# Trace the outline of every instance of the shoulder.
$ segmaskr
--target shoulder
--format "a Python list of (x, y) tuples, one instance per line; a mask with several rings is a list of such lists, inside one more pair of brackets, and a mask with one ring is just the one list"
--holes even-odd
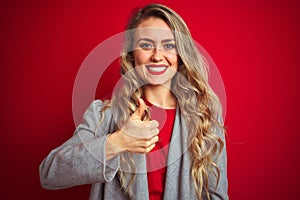
[(99, 99), (95, 99), (97, 100), (93, 100), (90, 104), (87, 110), (88, 111), (94, 111), (99, 112), (104, 108), (109, 105), (109, 102), (111, 101), (103, 101)]
[(105, 123), (110, 122), (112, 119), (113, 114), (112, 113), (112, 109), (110, 105), (110, 101), (103, 101), (99, 99), (92, 101), (88, 108), (85, 112), (84, 117), (84, 122), (87, 124), (93, 123), (97, 122), (102, 121)]
[(97, 100), (92, 101), (87, 110), (86, 109), (86, 113), (92, 112), (97, 113), (102, 113), (100, 112), (104, 111), (108, 113), (111, 113), (112, 111), (110, 110), (112, 110), (110, 105), (110, 101), (108, 100), (103, 101), (99, 99), (95, 99)]

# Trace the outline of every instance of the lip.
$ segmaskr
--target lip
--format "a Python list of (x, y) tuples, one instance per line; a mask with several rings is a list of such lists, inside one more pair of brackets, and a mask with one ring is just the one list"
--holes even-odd
[(169, 66), (168, 65), (160, 64), (148, 64), (150, 65), (146, 65), (146, 68), (149, 73), (153, 75), (159, 75), (164, 74), (167, 70)]

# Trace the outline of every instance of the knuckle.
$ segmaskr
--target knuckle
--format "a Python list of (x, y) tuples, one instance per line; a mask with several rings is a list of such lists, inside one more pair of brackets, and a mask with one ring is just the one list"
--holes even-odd
[(145, 153), (149, 153), (154, 147), (154, 145), (149, 145), (151, 146), (144, 146), (143, 149), (144, 154)]
[(149, 142), (147, 142), (149, 141), (145, 142), (143, 146), (145, 147), (143, 148), (147, 148), (149, 146)]
[(145, 149), (149, 146), (148, 142), (143, 142), (141, 145), (142, 148)]
[(145, 145), (147, 148), (150, 147), (151, 147), (152, 143), (150, 139), (149, 141), (146, 142)]
[(158, 127), (159, 125), (158, 121), (154, 120), (153, 119), (155, 127)]
[(151, 140), (153, 136), (152, 137), (152, 132), (149, 132), (147, 137), (145, 138), (148, 142), (149, 141)]
[(148, 153), (148, 147), (143, 147), (143, 153)]
[(153, 134), (158, 134), (159, 133), (159, 129), (158, 128), (154, 128), (156, 129), (153, 129)]

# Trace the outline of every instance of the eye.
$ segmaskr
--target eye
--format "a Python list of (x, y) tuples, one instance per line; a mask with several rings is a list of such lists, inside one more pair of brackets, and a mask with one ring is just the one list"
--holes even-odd
[(143, 43), (139, 44), (139, 47), (145, 50), (149, 50), (153, 49), (153, 45), (150, 43)]
[(167, 43), (169, 44), (164, 44), (164, 48), (168, 50), (171, 50), (176, 48), (176, 45), (171, 43)]

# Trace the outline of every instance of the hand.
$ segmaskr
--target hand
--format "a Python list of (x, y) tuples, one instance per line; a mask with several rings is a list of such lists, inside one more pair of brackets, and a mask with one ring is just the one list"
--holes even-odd
[(159, 131), (158, 126), (158, 122), (154, 120), (146, 121), (142, 121), (142, 116), (146, 108), (145, 102), (141, 99), (139, 99), (139, 105), (138, 109), (134, 112), (120, 130), (116, 132), (109, 136), (110, 143), (117, 147), (121, 151), (127, 151), (135, 153), (148, 153), (155, 147), (155, 143), (159, 140), (158, 135)]

